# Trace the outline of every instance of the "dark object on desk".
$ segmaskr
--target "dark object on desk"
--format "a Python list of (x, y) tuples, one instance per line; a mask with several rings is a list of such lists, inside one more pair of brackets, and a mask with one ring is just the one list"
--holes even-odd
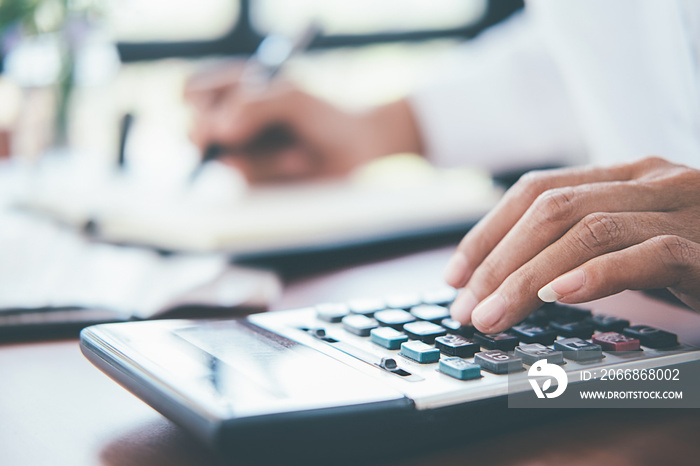
[(463, 237), (477, 221), (464, 223), (456, 223), (452, 225), (421, 229), (363, 239), (332, 244), (323, 244), (313, 247), (297, 248), (236, 255), (233, 260), (238, 265), (274, 270), (282, 279), (291, 279), (321, 273), (340, 268), (392, 258), (411, 253), (452, 245), (456, 246)]
[(51, 340), (77, 337), (82, 329), (89, 326), (103, 323), (124, 322), (131, 320), (125, 314), (104, 309), (90, 309), (71, 307), (59, 307), (55, 308), (4, 310), (0, 311), (0, 343), (39, 340)]
[(191, 182), (195, 181), (201, 172), (204, 165), (208, 162), (229, 156), (246, 157), (246, 156), (259, 158), (272, 156), (276, 152), (280, 150), (297, 144), (297, 139), (290, 129), (283, 125), (279, 124), (275, 124), (267, 127), (248, 143), (242, 146), (229, 146), (214, 144), (207, 147), (198, 166), (191, 175), (190, 180)]

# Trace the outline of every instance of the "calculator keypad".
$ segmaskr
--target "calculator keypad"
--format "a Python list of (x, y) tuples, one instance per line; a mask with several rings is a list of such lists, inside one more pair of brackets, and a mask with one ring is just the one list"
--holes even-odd
[[(481, 369), (493, 374), (505, 374), (520, 371), (543, 359), (553, 364), (566, 364), (566, 360), (586, 363), (604, 360), (604, 352), (643, 351), (645, 347), (655, 349), (675, 348), (679, 343), (675, 334), (644, 325), (631, 325), (628, 320), (602, 315), (592, 315), (589, 310), (552, 303), (545, 304), (512, 329), (498, 334), (481, 334), (472, 326), (463, 326), (449, 316), (449, 306), (454, 296), (454, 290), (433, 293), (398, 295), (382, 300), (375, 299), (355, 300), (347, 304), (329, 303), (316, 306), (316, 317), (330, 326), (337, 325), (356, 337), (368, 338), (371, 343), (386, 353), (381, 360), (392, 361), (397, 366), (392, 372), (404, 376), (401, 360), (428, 366), (435, 363), (436, 371), (455, 379), (466, 381), (481, 378)], [(335, 341), (324, 336), (323, 341)]]

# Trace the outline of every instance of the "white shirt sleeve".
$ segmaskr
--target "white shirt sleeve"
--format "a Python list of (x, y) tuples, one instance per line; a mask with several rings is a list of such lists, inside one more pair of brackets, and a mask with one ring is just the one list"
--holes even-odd
[(681, 163), (700, 168), (700, 2), (696, 0), (530, 0), (524, 13), (465, 45), (451, 60), (451, 65), (437, 68), (437, 78), (417, 90), (411, 99), (429, 158), (441, 165), (479, 164), (493, 171), (522, 168), (550, 163), (580, 162), (586, 153), (593, 162), (605, 164), (629, 161), (653, 154)]
[(601, 163), (628, 161), (652, 154), (690, 165), (700, 167), (700, 78), (698, 71), (700, 39), (700, 2), (693, 0), (588, 0), (548, 1), (533, 0), (527, 6), (534, 22), (552, 56), (558, 64), (577, 114), (592, 160)]
[(582, 158), (583, 148), (581, 133), (562, 78), (557, 67), (543, 44), (539, 33), (524, 12), (483, 34), (478, 38), (462, 46), (433, 69), (433, 80), (419, 87), (410, 99), (421, 131), (428, 158), (439, 165), (453, 166), (468, 164), (480, 165), (494, 172), (576, 161)]

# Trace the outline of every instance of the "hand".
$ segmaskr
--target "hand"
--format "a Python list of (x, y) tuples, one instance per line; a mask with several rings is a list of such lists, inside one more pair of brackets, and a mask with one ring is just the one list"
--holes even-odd
[(198, 77), (189, 83), (185, 96), (194, 105), (195, 121), (190, 137), (202, 151), (211, 143), (244, 148), (271, 127), (284, 128), (291, 133), (292, 142), (263, 154), (246, 150), (226, 158), (226, 162), (238, 168), (250, 181), (257, 182), (344, 175), (357, 166), (380, 156), (400, 152), (421, 152), (421, 146), (417, 128), (407, 101), (403, 100), (364, 112), (347, 111), (315, 97), (288, 83), (276, 82), (264, 92), (251, 93), (240, 89), (237, 82), (241, 70), (234, 67), (218, 73), (219, 77)]
[(630, 289), (667, 288), (692, 308), (700, 311), (700, 171), (673, 164), (658, 158), (648, 158), (638, 162), (606, 168), (572, 168), (528, 173), (509, 190), (497, 206), (463, 238), (445, 270), (446, 281), (453, 287), (462, 288), (451, 309), (454, 318), (465, 324), (471, 322), (478, 330), (488, 333), (500, 332), (519, 322), (545, 301), (558, 301), (564, 303), (582, 303)]

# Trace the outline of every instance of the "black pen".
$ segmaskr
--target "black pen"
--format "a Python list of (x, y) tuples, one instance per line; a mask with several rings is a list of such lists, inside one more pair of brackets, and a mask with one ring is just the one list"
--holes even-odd
[[(272, 34), (264, 38), (254, 53), (247, 61), (241, 74), (239, 81), (242, 91), (248, 93), (263, 92), (289, 59), (304, 52), (321, 33), (319, 23), (312, 22), (293, 40), (285, 36)], [(278, 124), (266, 128), (250, 142), (241, 147), (227, 146), (214, 143), (207, 146), (200, 163), (190, 176), (190, 181), (194, 182), (201, 172), (204, 165), (209, 162), (225, 156), (234, 155), (238, 153), (264, 153), (288, 145), (294, 141), (293, 136), (287, 128)]]

